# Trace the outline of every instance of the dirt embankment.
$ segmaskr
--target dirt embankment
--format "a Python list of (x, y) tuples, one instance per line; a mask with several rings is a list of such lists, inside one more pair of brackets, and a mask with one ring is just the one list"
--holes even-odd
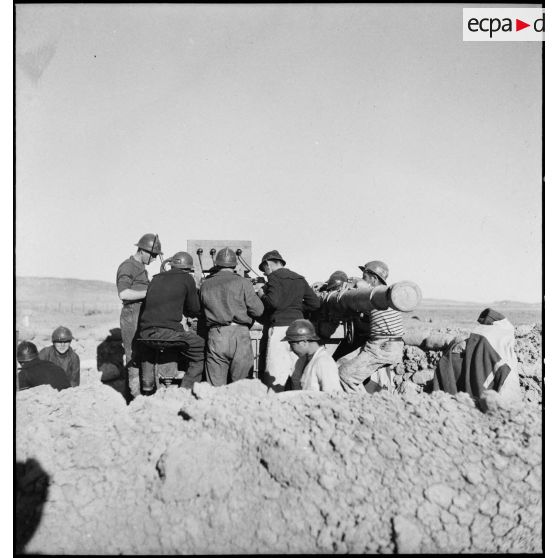
[(18, 521), (20, 542), (28, 552), (59, 553), (164, 553), (367, 552), (541, 552), (541, 419), (538, 405), (503, 408), (493, 392), (488, 392), (482, 414), (465, 393), (453, 398), (445, 393), (357, 396), (305, 392), (269, 393), (260, 381), (246, 380), (219, 389), (198, 383), (193, 394), (177, 388), (138, 398), (128, 408), (116, 391), (99, 384), (56, 392), (46, 385), (17, 394)]

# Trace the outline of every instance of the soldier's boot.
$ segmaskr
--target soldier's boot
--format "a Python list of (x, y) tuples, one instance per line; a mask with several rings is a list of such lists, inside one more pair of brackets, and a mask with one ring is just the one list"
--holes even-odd
[(144, 395), (150, 395), (154, 393), (156, 389), (155, 366), (154, 362), (143, 361), (141, 365), (141, 388)]

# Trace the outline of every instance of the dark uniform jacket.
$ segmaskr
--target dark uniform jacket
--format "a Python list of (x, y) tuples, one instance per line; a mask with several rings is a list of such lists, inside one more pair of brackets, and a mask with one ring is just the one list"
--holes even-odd
[(79, 357), (71, 347), (63, 354), (58, 353), (58, 352), (53, 345), (43, 348), (39, 353), (39, 358), (42, 360), (49, 361), (61, 367), (65, 372), (68, 378), (71, 387), (77, 387), (80, 383), (80, 361)]
[(263, 313), (264, 307), (254, 290), (252, 283), (247, 279), (229, 271), (219, 270), (204, 281), (200, 290), (200, 295), (206, 322), (208, 327), (217, 326), (225, 326), (234, 323), (251, 327), (254, 318), (259, 316)]
[(183, 316), (198, 317), (200, 310), (200, 303), (195, 282), (191, 274), (179, 269), (172, 269), (165, 272), (154, 275), (147, 291), (143, 311), (140, 317), (139, 327), (140, 331), (152, 327), (172, 329), (178, 331), (183, 331), (181, 321)]
[(29, 362), (22, 363), (22, 367), (19, 373), (19, 390), (27, 389), (41, 385), (49, 385), (58, 390), (65, 389), (71, 387), (68, 379), (63, 369), (50, 361), (45, 361), (37, 358)]
[(320, 309), (320, 300), (303, 276), (283, 267), (271, 273), (266, 284), (263, 288), (264, 294), (261, 299), (266, 309), (266, 320), (268, 326), (289, 326), (295, 319), (303, 318), (304, 314)]

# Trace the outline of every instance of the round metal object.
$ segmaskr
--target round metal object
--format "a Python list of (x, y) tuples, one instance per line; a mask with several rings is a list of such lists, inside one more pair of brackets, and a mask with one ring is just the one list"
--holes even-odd
[(422, 293), (419, 287), (416, 283), (409, 281), (401, 281), (390, 286), (389, 291), (389, 299), (392, 307), (403, 312), (409, 312), (415, 309), (420, 303), (422, 299)]

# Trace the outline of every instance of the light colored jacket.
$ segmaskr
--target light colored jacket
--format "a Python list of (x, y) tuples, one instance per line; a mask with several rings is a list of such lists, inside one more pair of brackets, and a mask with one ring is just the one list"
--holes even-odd
[(302, 357), (298, 359), (293, 376), (293, 383), (295, 388), (299, 389), (315, 391), (322, 391), (332, 393), (342, 391), (338, 372), (338, 368), (336, 363), (324, 347), (320, 347), (308, 362), (307, 357)]
[[(510, 367), (510, 372), (506, 378), (499, 392), (504, 399), (512, 401), (522, 401), (522, 391), (520, 386), (518, 370), (518, 362), (514, 347), (515, 343), (515, 329), (508, 319), (494, 321), (491, 325), (477, 324), (471, 332), (484, 336), (501, 358), (500, 362), (496, 364), (495, 370), (502, 364), (506, 364)], [(493, 378), (493, 373), (487, 379), (484, 387), (487, 388)]]

